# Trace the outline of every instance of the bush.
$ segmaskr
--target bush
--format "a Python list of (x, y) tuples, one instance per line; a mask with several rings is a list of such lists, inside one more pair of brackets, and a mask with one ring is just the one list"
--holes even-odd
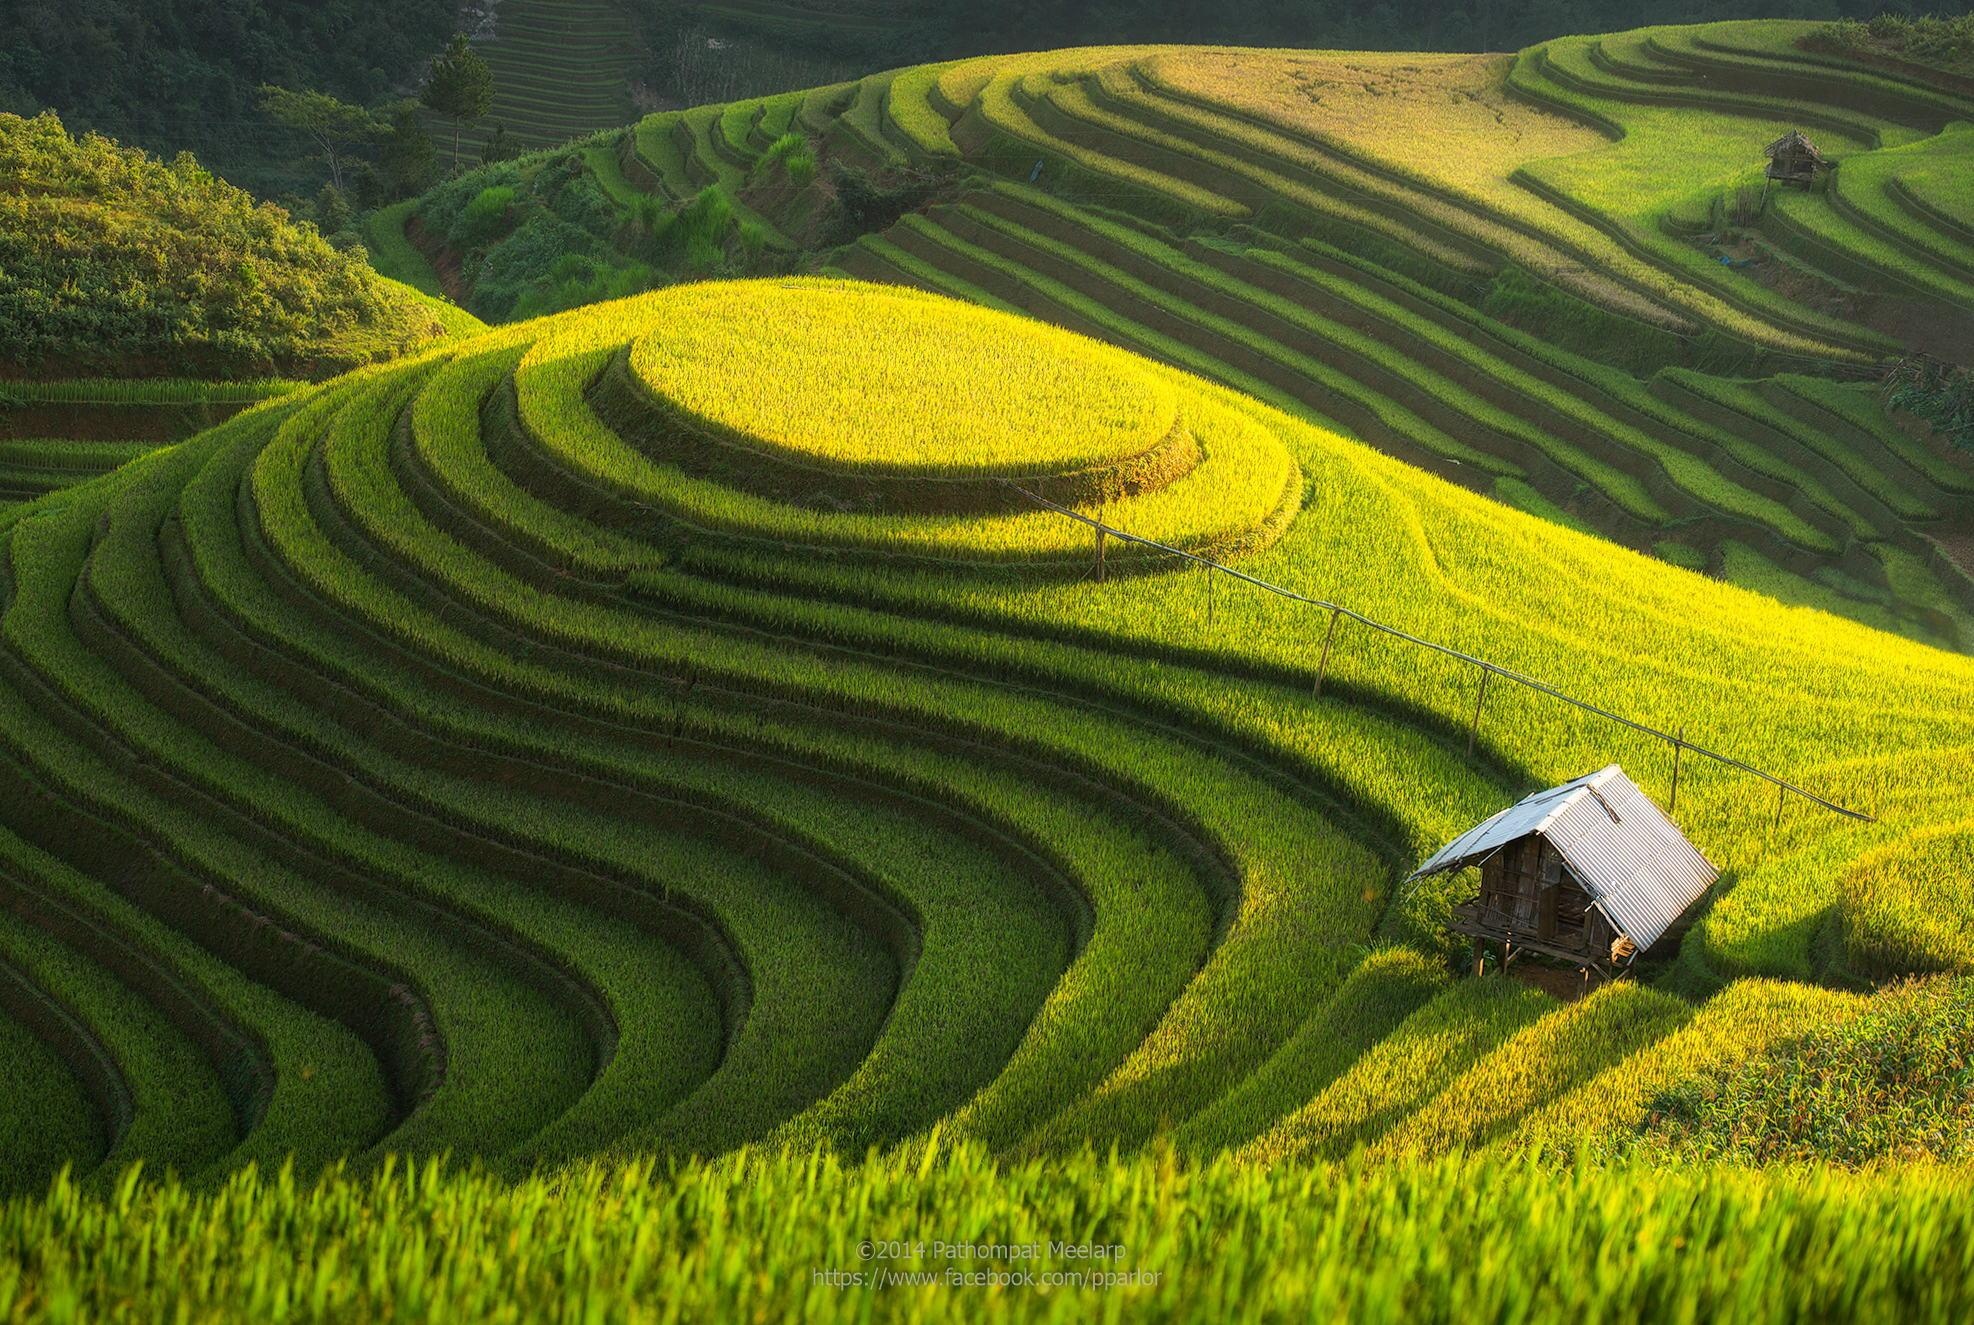
[(619, 266), (599, 266), (586, 258), (571, 258), (557, 264), (547, 282), (536, 282), (521, 292), (513, 307), (513, 320), (527, 319), (640, 293), (658, 284), (658, 273), (638, 262)]
[(1974, 14), (1951, 17), (1928, 16), (1912, 18), (1884, 12), (1867, 22), (1845, 19), (1821, 26), (1804, 39), (1807, 47), (1845, 55), (1874, 54), (1898, 56), (1951, 69), (1974, 70)]
[(504, 185), (517, 191), (521, 181), (519, 170), (511, 162), (484, 168), (445, 182), (418, 200), (415, 210), (426, 228), (436, 235), (449, 236), (460, 223), (466, 210), (489, 188)]
[(588, 173), (576, 173), (555, 187), (550, 195), (549, 207), (554, 214), (571, 225), (603, 240), (610, 240), (622, 226), (624, 218), (623, 210), (607, 196)]
[(654, 247), (664, 264), (685, 271), (712, 272), (725, 264), (725, 241), (733, 225), (732, 202), (718, 186), (708, 186), (690, 203), (670, 215), (659, 228)]
[(523, 295), (547, 272), (562, 270), (571, 274), (572, 279), (585, 280), (570, 263), (592, 257), (596, 246), (590, 236), (549, 211), (534, 208), (504, 241), (490, 249), (480, 266), (474, 284), (471, 302), (474, 313), (490, 321), (509, 319)]
[(814, 180), (817, 170), (817, 162), (808, 139), (798, 132), (790, 132), (776, 139), (755, 164), (754, 173), (757, 177), (767, 174), (778, 164), (791, 182), (798, 187), (804, 187)]
[(1922, 355), (1901, 359), (1890, 368), (1881, 386), (1888, 408), (1903, 409), (1932, 425), (1951, 443), (1965, 450), (1974, 451), (1974, 372)]
[(479, 247), (491, 240), (506, 227), (508, 217), (516, 198), (516, 190), (511, 186), (497, 185), (483, 188), (465, 208), (448, 232), (448, 244), (455, 250), (464, 251)]

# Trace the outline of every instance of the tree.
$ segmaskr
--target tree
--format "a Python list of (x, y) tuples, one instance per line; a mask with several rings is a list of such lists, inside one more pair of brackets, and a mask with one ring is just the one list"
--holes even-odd
[(259, 105), (263, 112), (280, 124), (306, 136), (317, 148), (329, 170), (331, 186), (339, 193), (345, 192), (344, 159), (349, 149), (376, 142), (388, 129), (376, 113), (315, 90), (293, 90), (268, 83), (260, 86)]
[(326, 237), (332, 237), (348, 228), (355, 212), (346, 194), (334, 184), (325, 184), (319, 193), (314, 205), (315, 219), (320, 233)]
[(505, 122), (496, 121), (491, 132), (482, 148), (481, 155), (481, 164), (489, 164), (512, 159), (522, 154), (523, 149), (510, 142)]
[(485, 60), (474, 51), (463, 33), (456, 33), (446, 50), (432, 60), (420, 99), (425, 106), (453, 121), (455, 136), (453, 158), (458, 161), (463, 127), (484, 117), (490, 108), (493, 96), (492, 73)]
[(390, 129), (382, 141), (378, 153), (377, 171), (385, 198), (391, 200), (417, 194), (431, 185), (435, 171), (435, 148), (420, 116), (417, 102), (406, 101), (386, 108), (384, 112), (390, 119)]

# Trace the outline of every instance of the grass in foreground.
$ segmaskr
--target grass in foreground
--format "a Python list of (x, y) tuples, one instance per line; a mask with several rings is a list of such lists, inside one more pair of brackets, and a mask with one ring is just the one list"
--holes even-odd
[[(240, 1319), (761, 1320), (1133, 1319), (1223, 1321), (1291, 1318), (1366, 1321), (1541, 1318), (1903, 1321), (1961, 1319), (1974, 1304), (1974, 1192), (1967, 1173), (1934, 1168), (1889, 1175), (1497, 1165), (1454, 1157), (1413, 1166), (1180, 1164), (1170, 1153), (1008, 1163), (936, 1146), (848, 1164), (806, 1153), (748, 1153), (661, 1170), (641, 1161), (509, 1184), (473, 1171), (385, 1167), (370, 1176), (332, 1175), (315, 1185), (247, 1172), (210, 1191), (126, 1181), (97, 1197), (59, 1179), (47, 1199), (0, 1204), (0, 1318), (68, 1320)], [(967, 1255), (984, 1243), (1039, 1251)]]

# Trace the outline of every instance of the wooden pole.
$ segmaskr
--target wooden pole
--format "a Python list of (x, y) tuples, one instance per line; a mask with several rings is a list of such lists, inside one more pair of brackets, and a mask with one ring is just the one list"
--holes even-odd
[(1492, 672), (1491, 670), (1483, 668), (1471, 721), (1467, 754), (1472, 755), (1476, 748), (1478, 725)]
[(1683, 752), (1683, 724), (1674, 740), (1674, 754), (1668, 812), (1670, 814), (1676, 811), (1679, 784), (1681, 756)]
[(1214, 623), (1215, 589), (1216, 572), (1209, 566), (1203, 571), (1207, 577), (1206, 587), (1207, 607), (1207, 622), (1210, 629)]
[(1095, 535), (1095, 579), (1097, 583), (1103, 583), (1105, 579), (1105, 528), (1101, 525), (1097, 525)]
[(1784, 801), (1787, 791), (1786, 785), (1778, 783), (1778, 789), (1777, 802), (1771, 832), (1778, 831), (1782, 814)]
[(1341, 608), (1333, 608), (1322, 648), (1314, 689), (1314, 697), (1320, 697), (1328, 663), (1341, 612)]

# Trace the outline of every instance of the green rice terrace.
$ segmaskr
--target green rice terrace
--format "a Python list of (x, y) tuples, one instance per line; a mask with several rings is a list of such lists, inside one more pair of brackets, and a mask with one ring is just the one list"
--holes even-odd
[[(386, 271), (429, 279), (433, 259), (460, 301), (488, 318), (528, 316), (698, 273), (824, 270), (913, 285), (1043, 317), (1224, 383), (1521, 508), (1761, 591), (1957, 648), (1974, 642), (1974, 465), (1910, 418), (1889, 416), (1872, 384), (1884, 360), (1913, 351), (1964, 362), (1974, 351), (1974, 208), (1963, 186), (1974, 90), (1918, 66), (1899, 74), (1799, 46), (1814, 24), (1743, 22), (1558, 40), (1511, 57), (1152, 48), (1080, 50), (910, 68), (824, 89), (655, 116), (567, 150), (469, 175), (372, 228)], [(1800, 127), (1837, 166), (1816, 190), (1763, 186), (1764, 147)], [(408, 218), (422, 254), (398, 234)]]
[[(1933, 66), (1800, 44), (1815, 25), (1761, 22), (1644, 30), (1487, 57), (1144, 47), (967, 60), (645, 121), (474, 173), (367, 220), (366, 239), (416, 332), (338, 364), (246, 355), (224, 376), (79, 374), (51, 355), (1, 383), (0, 584), (0, 1320), (736, 1319), (1965, 1320), (1974, 1290), (1974, 460), (1879, 389), (1899, 355), (1966, 363), (1974, 337), (1974, 92)], [(1466, 938), (1473, 875), (1414, 870), (1518, 801), (1617, 763), (1692, 844), (1709, 880), (1606, 980)], [(1823, 156), (1812, 188), (1764, 184), (1765, 150), (1799, 129)], [(1582, 800), (1601, 832), (1634, 811), (1593, 788)], [(111, 436), (126, 404), (175, 421)]]
[[(32, 1191), (58, 1166), (105, 1185), (133, 1162), (202, 1182), (240, 1171), (453, 1156), (512, 1174), (598, 1157), (816, 1148), (849, 1157), (938, 1133), (922, 1164), (1156, 1147), (1259, 1161), (1612, 1152), (1695, 1144), (1654, 1128), (1663, 1092), (1897, 1011), (1899, 977), (1967, 973), (1971, 661), (1731, 587), (1492, 503), (1251, 397), (1041, 324), (890, 286), (792, 279), (674, 289), (514, 326), (281, 397), (96, 481), (0, 515), (0, 856), (10, 1067), (39, 1089), (8, 1093), (11, 1185)], [(1674, 768), (1663, 743), (1528, 690), (1500, 688), (1477, 707), (1475, 669), (1348, 621), (1318, 663), (1321, 615), (1121, 542), (1093, 581), (1090, 530), (1020, 496), (1037, 488), (1102, 507), (1110, 523), (1581, 691), (1875, 816), (1845, 819), (1729, 767), (1689, 760), (1678, 794), (1682, 825), (1727, 878), (1690, 932), (1648, 971), (1568, 1002), (1516, 981), (1448, 975), (1450, 885), (1396, 886), (1421, 855), (1526, 789), (1619, 758), (1663, 800)], [(773, 377), (738, 393), (770, 327), (786, 356), (880, 422), (792, 446), (810, 404)], [(1938, 1129), (1885, 1135), (1861, 1160), (1965, 1156), (1966, 1106), (1911, 1091)], [(1005, 346), (902, 377), (887, 356), (921, 336)], [(1027, 432), (969, 441), (984, 372)], [(1839, 1218), (1869, 1187), (1811, 1192)]]
[[(487, 19), (473, 36), (493, 75), (494, 97), (484, 121), (461, 135), (461, 160), (476, 163), (495, 124), (500, 126), (512, 146), (534, 150), (619, 127), (633, 116), (628, 78), (633, 56), (631, 26), (623, 5), (611, 0), (502, 0), (486, 7)], [(448, 130), (443, 148), (449, 153), (452, 145)]]

